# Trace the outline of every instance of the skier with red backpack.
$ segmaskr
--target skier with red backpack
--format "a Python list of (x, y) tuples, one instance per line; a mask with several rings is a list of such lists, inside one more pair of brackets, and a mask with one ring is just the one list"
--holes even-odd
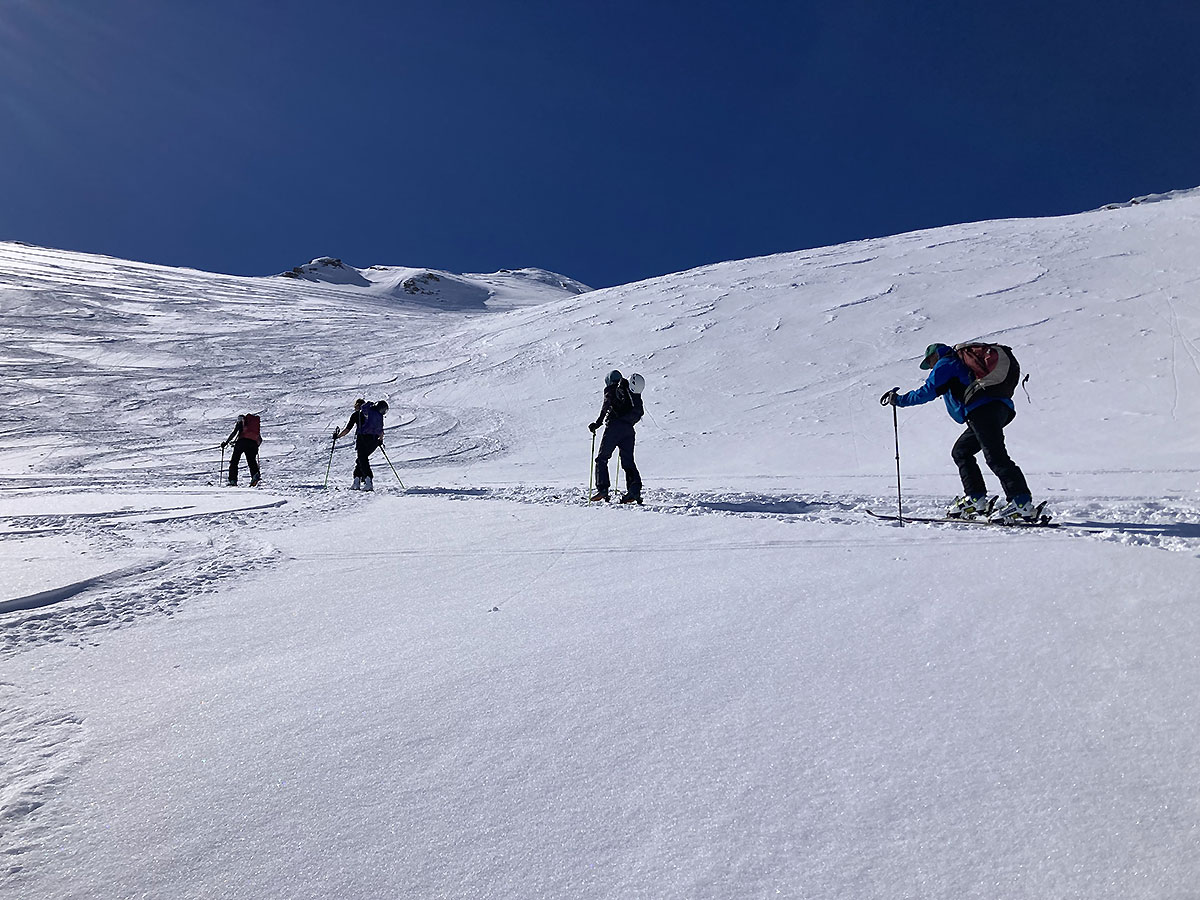
[[(1016, 416), (1012, 397), (1020, 376), (1020, 369), (1010, 348), (994, 344), (968, 343), (954, 346), (934, 342), (927, 347), (920, 367), (931, 371), (922, 387), (902, 394), (895, 388), (881, 396), (880, 404), (907, 407), (926, 403), (941, 396), (952, 419), (967, 426), (952, 448), (951, 455), (958, 468), (964, 493), (947, 508), (946, 515), (951, 518), (973, 519), (986, 514), (991, 521), (1007, 524), (1033, 523), (1038, 520), (1040, 509), (1035, 507), (1023, 472), (1011, 458), (1005, 446), (1004, 429)], [(999, 511), (990, 512), (984, 478), (975, 457), (981, 451), (989, 467), (1001, 482), (1007, 503)]]
[(228, 486), (237, 486), (240, 458), (245, 455), (251, 478), (250, 487), (257, 486), (260, 480), (260, 471), (257, 458), (259, 445), (261, 444), (261, 425), (259, 415), (249, 413), (238, 416), (235, 426), (227, 439), (220, 444), (222, 448), (232, 445), (233, 449), (228, 470)]
[(373, 491), (373, 473), (369, 461), (370, 455), (384, 443), (384, 418), (389, 408), (386, 400), (371, 402), (359, 398), (354, 405), (354, 410), (343, 430), (334, 430), (333, 438), (334, 442), (349, 433), (352, 428), (356, 428), (356, 461), (351, 489), (356, 490)]

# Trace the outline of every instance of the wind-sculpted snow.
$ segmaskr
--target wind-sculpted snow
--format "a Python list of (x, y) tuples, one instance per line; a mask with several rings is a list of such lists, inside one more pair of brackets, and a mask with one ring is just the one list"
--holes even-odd
[[(538, 268), (469, 275), (318, 259), (286, 276), (239, 278), (0, 243), (0, 768), (0, 897), (150, 896), (575, 897), (911, 896), (1160, 900), (1200, 882), (1196, 765), (1200, 565), (1200, 196), (1184, 195), (1054, 220), (985, 222), (717, 265), (598, 291)], [(939, 403), (893, 412), (877, 402), (888, 387), (917, 387), (924, 346), (975, 338), (1011, 344), (1029, 376), (1007, 444), (1061, 528), (1041, 531), (873, 521), (897, 508), (897, 450), (905, 514), (936, 516), (959, 486), (948, 451), (958, 432)], [(612, 367), (647, 378), (636, 453), (646, 486), (644, 507), (586, 503), (602, 377)], [(333, 441), (357, 397), (389, 399), (385, 452), (374, 454), (375, 493), (349, 491), (354, 440)], [(262, 486), (224, 488), (222, 440), (244, 411), (263, 418)]]
[(17, 685), (0, 681), (0, 834), (4, 853), (0, 858), (0, 891), (7, 884), (14, 883), (24, 873), (26, 855), (55, 840), (59, 829), (67, 825), (53, 811), (47, 812), (43, 808), (67, 782), (78, 756), (83, 738), (83, 723), (74, 713), (54, 708), (53, 701), (39, 708), (28, 706), (28, 697)]
[(309, 286), (302, 292), (282, 279), (239, 279), (54, 252), (7, 244), (0, 251), (0, 304), (4, 325), (0, 345), (7, 375), (0, 398), (10, 412), (0, 436), (0, 467), (4, 472), (77, 476), (83, 484), (100, 473), (184, 484), (219, 469), (218, 447), (239, 412), (259, 411), (265, 422), (264, 464), (275, 478), (312, 472), (334, 424), (344, 424), (355, 396), (390, 397), (399, 415), (404, 403), (411, 419), (451, 423), (437, 432), (420, 431), (423, 458), (443, 453), (459, 459), (495, 452), (496, 418), (491, 413), (422, 408), (416, 390), (439, 375), (447, 378), (463, 357), (429, 341), (442, 330), (437, 313), (417, 304), (404, 306), (370, 297), (348, 296), (329, 286)]

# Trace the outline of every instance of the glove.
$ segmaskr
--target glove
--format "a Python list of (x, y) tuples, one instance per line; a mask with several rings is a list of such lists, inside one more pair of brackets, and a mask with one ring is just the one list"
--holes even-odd
[(220, 445), (221, 449), (225, 449), (228, 445), (227, 441), (223, 441)]
[(897, 397), (898, 387), (894, 387), (882, 395), (879, 402), (883, 406), (897, 406)]
[(600, 425), (596, 422), (592, 422), (588, 424), (589, 430), (594, 434)]
[(333, 439), (335, 442), (338, 438), (339, 434), (339, 429), (335, 428), (333, 430)]

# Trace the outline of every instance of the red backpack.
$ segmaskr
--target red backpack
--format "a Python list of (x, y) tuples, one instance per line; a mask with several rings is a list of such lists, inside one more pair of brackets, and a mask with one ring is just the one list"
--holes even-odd
[(253, 440), (258, 443), (261, 443), (260, 417), (255, 414), (245, 414), (242, 418), (241, 438)]
[(983, 397), (998, 398), (1012, 398), (1020, 381), (1020, 367), (1010, 346), (977, 342), (967, 342), (954, 346), (955, 353), (971, 372), (974, 378), (964, 393), (964, 404)]

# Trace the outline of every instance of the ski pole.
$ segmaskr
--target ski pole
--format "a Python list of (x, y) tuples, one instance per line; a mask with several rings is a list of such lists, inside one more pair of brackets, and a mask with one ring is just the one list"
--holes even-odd
[(894, 427), (896, 459), (897, 485), (898, 519), (902, 527), (904, 523), (902, 509), (900, 452), (898, 438), (898, 416), (895, 395), (899, 387), (895, 387), (881, 398), (881, 404), (892, 406)]
[(897, 482), (898, 520), (902, 527), (904, 523), (902, 511), (901, 478), (900, 456), (898, 438), (898, 419), (897, 408), (893, 403), (894, 432), (895, 436), (896, 456)]
[(334, 437), (333, 438), (329, 460), (327, 464), (327, 471), (323, 487), (327, 488), (328, 482), (334, 450), (336, 448), (337, 432), (336, 425), (333, 430)]
[(218, 484), (224, 475), (225, 465), (224, 461), (225, 451), (225, 445), (223, 442), (220, 446), (221, 450), (221, 462), (219, 471), (218, 476)]
[(384, 455), (385, 459), (388, 463), (396, 477), (402, 489), (406, 490), (406, 489), (395, 468), (387, 454), (384, 446), (380, 443), (380, 448)]
[(587, 496), (589, 505), (593, 494), (593, 486), (594, 466), (593, 461), (595, 457), (595, 443), (596, 439), (594, 429), (592, 432), (591, 453), (591, 457), (589, 461), (589, 478)]

